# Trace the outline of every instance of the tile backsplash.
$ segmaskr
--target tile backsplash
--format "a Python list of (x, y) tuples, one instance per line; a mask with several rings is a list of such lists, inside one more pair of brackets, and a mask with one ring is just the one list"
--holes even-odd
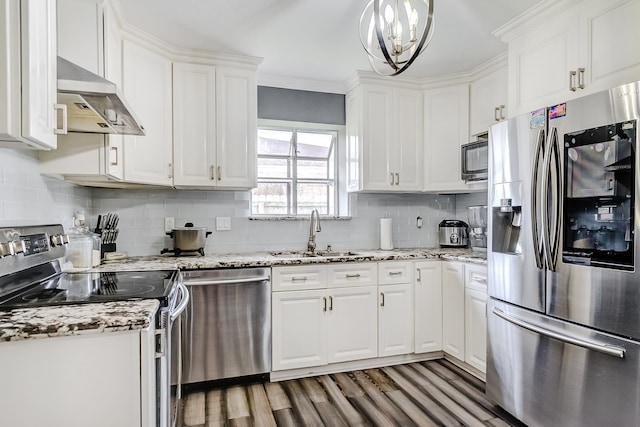
[[(172, 241), (164, 232), (164, 217), (175, 217), (176, 227), (192, 221), (197, 227), (205, 227), (214, 233), (207, 239), (205, 252), (213, 253), (282, 250), (305, 250), (310, 227), (308, 220), (292, 220), (270, 221), (250, 219), (249, 191), (134, 190), (86, 188), (41, 176), (38, 169), (37, 151), (13, 149), (0, 149), (0, 197), (0, 227), (21, 224), (62, 223), (66, 230), (71, 227), (73, 214), (79, 210), (85, 211), (90, 225), (94, 226), (98, 214), (110, 212), (117, 213), (120, 217), (117, 249), (132, 256), (159, 254), (163, 248), (172, 248)], [(350, 194), (351, 219), (321, 220), (322, 231), (316, 236), (317, 248), (324, 249), (329, 243), (335, 250), (374, 249), (380, 246), (380, 218), (393, 218), (393, 244), (395, 248), (437, 247), (437, 225), (442, 219), (457, 218), (466, 220), (466, 207), (475, 204), (486, 204), (486, 192), (461, 195), (402, 194)], [(231, 231), (215, 231), (216, 217), (230, 217)], [(419, 216), (424, 222), (422, 228), (417, 228), (416, 221)]]

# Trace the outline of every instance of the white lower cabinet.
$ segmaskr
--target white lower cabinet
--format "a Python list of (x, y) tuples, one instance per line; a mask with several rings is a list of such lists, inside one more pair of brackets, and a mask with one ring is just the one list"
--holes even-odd
[[(155, 375), (150, 373), (149, 368), (155, 373), (154, 352), (147, 349), (153, 349), (153, 334), (146, 334), (139, 331), (128, 331), (53, 338), (49, 338), (0, 343), (0, 376), (2, 380), (0, 391), (0, 402), (1, 424), (9, 426), (122, 427), (144, 427), (155, 424)], [(146, 382), (150, 374), (152, 383)]]
[(304, 291), (278, 292), (272, 293), (272, 367), (273, 371), (323, 365), (327, 364), (327, 338), (326, 303), (326, 290), (308, 290)]
[(414, 307), (414, 353), (423, 353), (442, 350), (442, 337), (443, 333), (442, 324), (443, 306), (442, 291), (442, 262), (438, 260), (428, 261), (415, 262)]
[(454, 262), (443, 262), (442, 270), (443, 274), (443, 350), (450, 355), (484, 373), (486, 369), (486, 312), (487, 290), (487, 266)]
[(413, 286), (410, 282), (404, 284), (382, 285), (378, 287), (379, 295), (378, 330), (379, 339), (378, 348), (378, 356), (381, 357), (412, 353), (414, 337), (413, 334)]

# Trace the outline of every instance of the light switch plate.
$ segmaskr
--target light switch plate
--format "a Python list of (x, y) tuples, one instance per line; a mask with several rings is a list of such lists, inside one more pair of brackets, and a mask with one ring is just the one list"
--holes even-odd
[(219, 231), (227, 231), (231, 230), (231, 226), (230, 217), (216, 217), (216, 230)]

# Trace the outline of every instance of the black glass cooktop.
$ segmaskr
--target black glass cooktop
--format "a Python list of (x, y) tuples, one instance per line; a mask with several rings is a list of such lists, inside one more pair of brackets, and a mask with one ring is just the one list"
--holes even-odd
[(41, 281), (4, 297), (0, 302), (0, 310), (44, 306), (98, 302), (144, 299), (163, 299), (168, 297), (178, 272), (174, 271), (132, 271), (130, 272), (101, 272), (97, 273), (85, 272), (63, 273)]

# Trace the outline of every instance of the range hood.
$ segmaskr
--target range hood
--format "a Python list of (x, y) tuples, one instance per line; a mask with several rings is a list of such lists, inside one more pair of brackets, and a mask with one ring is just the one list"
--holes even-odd
[(59, 56), (57, 56), (57, 97), (58, 103), (67, 105), (67, 132), (74, 132), (110, 134), (145, 135), (144, 128), (126, 102), (118, 93), (117, 86), (113, 83)]

